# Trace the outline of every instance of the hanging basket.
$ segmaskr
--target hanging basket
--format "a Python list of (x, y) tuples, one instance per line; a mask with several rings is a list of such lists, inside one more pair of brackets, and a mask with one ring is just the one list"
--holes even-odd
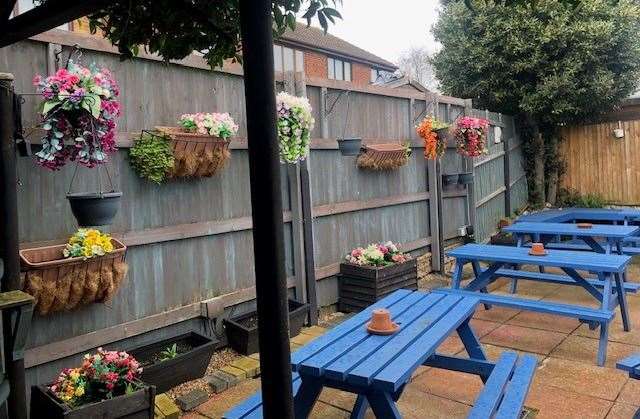
[(80, 257), (64, 258), (63, 254), (64, 244), (26, 249), (20, 251), (22, 270), (25, 271), (24, 291), (33, 296), (36, 301), (35, 308), (40, 315), (61, 311), (69, 311), (94, 302), (106, 302), (111, 299), (121, 284), (128, 270), (128, 266), (125, 262), (126, 245), (116, 239), (111, 238), (115, 250), (103, 256), (86, 259)]
[(230, 141), (217, 137), (202, 134), (185, 132), (181, 128), (175, 127), (157, 127), (155, 129), (171, 138), (174, 158), (174, 166), (168, 175), (170, 177), (210, 177), (215, 175), (221, 171), (225, 166), (230, 157), (230, 153), (228, 149)]
[(67, 197), (73, 214), (80, 227), (85, 227), (109, 225), (112, 223), (113, 219), (119, 210), (122, 192), (114, 191), (105, 193), (97, 192), (68, 193)]
[(363, 146), (357, 159), (357, 165), (359, 168), (373, 170), (394, 170), (407, 164), (410, 153), (405, 146), (398, 144), (376, 144)]

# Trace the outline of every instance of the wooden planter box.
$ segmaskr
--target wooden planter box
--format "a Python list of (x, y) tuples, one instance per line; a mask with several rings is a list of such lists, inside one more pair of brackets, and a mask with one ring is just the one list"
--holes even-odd
[(158, 362), (148, 366), (144, 366), (140, 379), (147, 384), (155, 386), (157, 392), (162, 393), (182, 383), (200, 378), (204, 376), (215, 348), (216, 341), (210, 338), (194, 332), (181, 335), (128, 351), (138, 361), (147, 359), (176, 343), (184, 342), (193, 348), (169, 360)]
[(413, 290), (417, 289), (417, 266), (415, 258), (406, 262), (385, 267), (370, 267), (344, 263), (340, 264), (339, 285), (339, 310), (347, 312), (360, 311), (392, 292), (401, 288)]
[(175, 127), (156, 127), (157, 130), (166, 135), (171, 139), (172, 149), (174, 157), (174, 166), (169, 175), (171, 177), (210, 177), (215, 175), (221, 171), (226, 165), (231, 156), (228, 148), (230, 141), (220, 138), (202, 134), (185, 132), (181, 128)]
[(64, 419), (85, 419), (89, 418), (112, 419), (154, 419), (154, 404), (156, 391), (153, 386), (148, 386), (128, 395), (124, 395), (94, 403), (81, 406), (73, 409), (58, 400), (48, 391), (47, 386), (31, 386), (31, 418)]
[(25, 272), (24, 291), (33, 296), (36, 300), (35, 307), (38, 313), (42, 315), (58, 311), (68, 311), (90, 303), (109, 301), (119, 287), (126, 275), (127, 267), (125, 262), (126, 246), (117, 239), (111, 238), (115, 250), (103, 256), (86, 259), (80, 257), (64, 258), (62, 252), (66, 245), (49, 246), (20, 250), (21, 268)]
[[(257, 323), (251, 322), (250, 327), (246, 324), (249, 319), (257, 318), (257, 312), (253, 311), (248, 313), (225, 320), (224, 324), (229, 345), (236, 351), (245, 355), (250, 355), (259, 351), (259, 340)], [(290, 337), (297, 336), (304, 324), (310, 305), (289, 299), (289, 331)]]

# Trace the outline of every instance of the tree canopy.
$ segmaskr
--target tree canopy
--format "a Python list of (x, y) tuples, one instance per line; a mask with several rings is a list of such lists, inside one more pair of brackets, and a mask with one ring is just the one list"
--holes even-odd
[[(90, 24), (93, 31), (100, 29), (126, 59), (137, 55), (140, 46), (146, 46), (151, 53), (156, 53), (166, 60), (181, 59), (195, 51), (201, 52), (212, 68), (221, 66), (225, 59), (241, 60), (240, 49), (240, 25), (239, 0), (220, 0), (213, 2), (206, 0), (130, 0), (128, 1), (114, 1), (103, 10), (90, 16)], [(335, 18), (341, 18), (340, 13), (333, 7), (342, 0), (273, 0), (272, 5), (272, 13), (274, 24), (274, 35), (279, 36), (288, 28), (295, 29), (296, 17), (300, 15), (310, 23), (312, 18), (317, 17), (318, 21), (326, 32), (330, 23), (335, 23)]]
[[(454, 96), (474, 98), (474, 104), (480, 107), (518, 116), (533, 129), (529, 148), (534, 154), (528, 157), (538, 163), (535, 172), (536, 179), (529, 184), (537, 195), (533, 197), (543, 202), (545, 195), (544, 173), (551, 176), (545, 184), (553, 188), (551, 203), (556, 193), (558, 162), (548, 157), (555, 155), (556, 127), (562, 124), (591, 119), (609, 110), (638, 87), (640, 79), (640, 6), (634, 0), (582, 0), (576, 3), (540, 0), (534, 5), (522, 2), (508, 6), (482, 1), (474, 2), (469, 9), (462, 0), (444, 5), (439, 22), (433, 27), (434, 38), (442, 44), (442, 49), (434, 56), (432, 61), (443, 92)], [(546, 142), (547, 150), (546, 167), (541, 166)]]

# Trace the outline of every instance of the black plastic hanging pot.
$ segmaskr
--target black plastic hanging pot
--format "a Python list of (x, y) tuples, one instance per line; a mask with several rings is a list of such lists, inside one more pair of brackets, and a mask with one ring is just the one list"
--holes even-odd
[(119, 209), (122, 195), (122, 192), (113, 191), (104, 193), (98, 192), (92, 192), (70, 193), (67, 196), (72, 212), (80, 227), (99, 226), (110, 225)]
[(348, 138), (337, 139), (338, 145), (340, 151), (343, 156), (356, 156), (359, 154), (362, 142), (362, 139), (358, 137)]

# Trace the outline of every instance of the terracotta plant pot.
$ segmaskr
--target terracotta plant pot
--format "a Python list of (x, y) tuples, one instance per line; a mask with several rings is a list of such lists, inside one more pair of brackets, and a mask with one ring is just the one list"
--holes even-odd
[(578, 223), (575, 225), (579, 228), (584, 229), (589, 229), (593, 227), (593, 225), (592, 223), (588, 223), (584, 222), (585, 223)]
[(353, 138), (349, 138), (337, 139), (338, 146), (342, 156), (356, 156), (359, 154), (362, 142), (362, 138), (355, 137)]
[(367, 325), (367, 331), (372, 334), (385, 335), (389, 335), (394, 333), (399, 330), (399, 325), (391, 321), (390, 312), (386, 309), (377, 309), (372, 311), (372, 316), (371, 320)]
[(547, 252), (544, 247), (543, 243), (532, 243), (531, 250), (530, 248), (529, 254), (535, 256), (543, 256), (547, 254)]
[(119, 210), (122, 193), (114, 191), (106, 193), (97, 193), (93, 192), (89, 193), (84, 192), (67, 194), (67, 198), (71, 207), (72, 212), (80, 227), (101, 226), (111, 224), (116, 214)]

